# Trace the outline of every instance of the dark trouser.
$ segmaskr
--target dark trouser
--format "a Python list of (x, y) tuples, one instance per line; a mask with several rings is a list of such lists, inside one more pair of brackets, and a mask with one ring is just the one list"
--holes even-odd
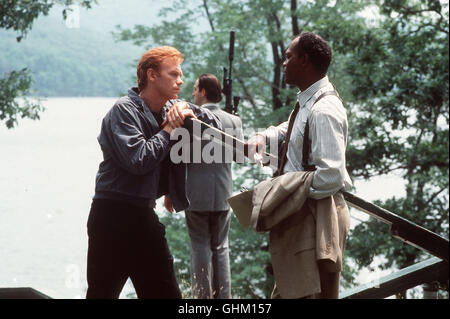
[(88, 288), (86, 298), (118, 298), (127, 279), (131, 277), (138, 298), (182, 298), (174, 272), (173, 261), (165, 237), (165, 227), (159, 221), (153, 209), (136, 206), (116, 201), (95, 199), (92, 204), (88, 222), (88, 230), (89, 242), (87, 266), (87, 274)]

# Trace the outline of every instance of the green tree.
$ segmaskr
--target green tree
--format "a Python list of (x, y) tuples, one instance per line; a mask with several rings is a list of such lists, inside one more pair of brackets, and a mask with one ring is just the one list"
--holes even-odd
[[(20, 70), (11, 70), (0, 77), (0, 120), (5, 121), (6, 127), (11, 128), (17, 124), (17, 117), (39, 119), (39, 114), (43, 109), (39, 100), (32, 100), (26, 97), (31, 93), (32, 78), (29, 70), (25, 68)], [(66, 17), (71, 5), (76, 4), (89, 8), (97, 0), (78, 0), (80, 1), (68, 0), (53, 1), (47, 0), (32, 1), (26, 0), (8, 0), (0, 2), (0, 29), (13, 30), (19, 35), (16, 38), (19, 43), (25, 35), (32, 29), (33, 22), (41, 15), (47, 15), (52, 7), (56, 4), (61, 4), (65, 6), (62, 12), (64, 20)]]
[[(352, 91), (353, 101), (359, 106), (353, 109), (351, 128), (351, 145), (348, 152), (349, 163), (353, 176), (368, 178), (378, 175), (396, 173), (404, 178), (406, 190), (406, 197), (393, 197), (385, 201), (378, 201), (377, 204), (443, 236), (448, 238), (449, 139), (449, 89), (448, 70), (449, 64), (448, 3), (437, 1), (394, 1), (385, 1), (379, 8), (380, 18), (378, 27), (365, 30), (361, 45), (353, 53), (354, 58), (346, 64), (347, 70), (354, 79)], [(381, 264), (382, 268), (398, 267), (404, 269), (426, 256), (416, 249), (386, 237), (387, 227), (371, 220), (371, 222), (359, 225), (353, 230), (349, 244), (349, 253), (358, 260), (359, 267), (367, 267), (372, 261), (374, 255), (383, 255), (386, 261)], [(407, 297), (404, 291), (399, 297)]]

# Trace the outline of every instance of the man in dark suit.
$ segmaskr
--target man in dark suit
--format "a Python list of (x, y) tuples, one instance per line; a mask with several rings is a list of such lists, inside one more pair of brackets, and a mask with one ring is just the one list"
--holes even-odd
[[(202, 148), (196, 151), (202, 151), (202, 157), (199, 163), (194, 162), (187, 164), (186, 194), (190, 204), (185, 211), (187, 225), (191, 243), (191, 277), (193, 294), (195, 298), (231, 298), (231, 293), (228, 236), (231, 217), (227, 200), (232, 194), (232, 179), (231, 164), (233, 157), (230, 149), (222, 149), (222, 154), (212, 154), (205, 152), (205, 146), (213, 141), (203, 139), (201, 142)], [(212, 112), (220, 121), (224, 132), (242, 140), (242, 123), (239, 117), (230, 114), (220, 109), (217, 103), (222, 100), (222, 91), (220, 83), (216, 76), (209, 74), (203, 74), (196, 81), (193, 92), (194, 103)], [(171, 206), (165, 205), (169, 211)], [(211, 158), (207, 158), (210, 154)]]

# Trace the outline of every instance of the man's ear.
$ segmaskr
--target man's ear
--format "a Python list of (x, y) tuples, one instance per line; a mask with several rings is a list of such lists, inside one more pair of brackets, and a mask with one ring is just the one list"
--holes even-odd
[(206, 97), (206, 90), (207, 89), (203, 88), (200, 93), (201, 93), (202, 97)]
[(305, 66), (310, 63), (310, 59), (308, 54), (304, 53), (306, 54), (301, 55), (303, 56), (301, 57), (300, 58), (301, 61), (300, 61), (302, 65), (306, 65)]
[(152, 68), (148, 68), (147, 71), (147, 78), (148, 82), (152, 82), (156, 80), (156, 79), (159, 75), (159, 74), (156, 70)]

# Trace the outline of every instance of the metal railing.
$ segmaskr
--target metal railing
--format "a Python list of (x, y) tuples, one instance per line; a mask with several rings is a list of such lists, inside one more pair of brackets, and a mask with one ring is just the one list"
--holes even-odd
[(364, 200), (348, 192), (343, 192), (345, 199), (349, 206), (353, 207), (389, 225), (391, 236), (422, 250), (436, 257), (434, 257), (405, 268), (394, 273), (342, 293), (340, 297), (344, 299), (367, 298), (385, 298), (400, 292), (417, 286), (423, 284), (434, 282), (446, 283), (448, 288), (449, 272), (449, 240), (385, 209)]

